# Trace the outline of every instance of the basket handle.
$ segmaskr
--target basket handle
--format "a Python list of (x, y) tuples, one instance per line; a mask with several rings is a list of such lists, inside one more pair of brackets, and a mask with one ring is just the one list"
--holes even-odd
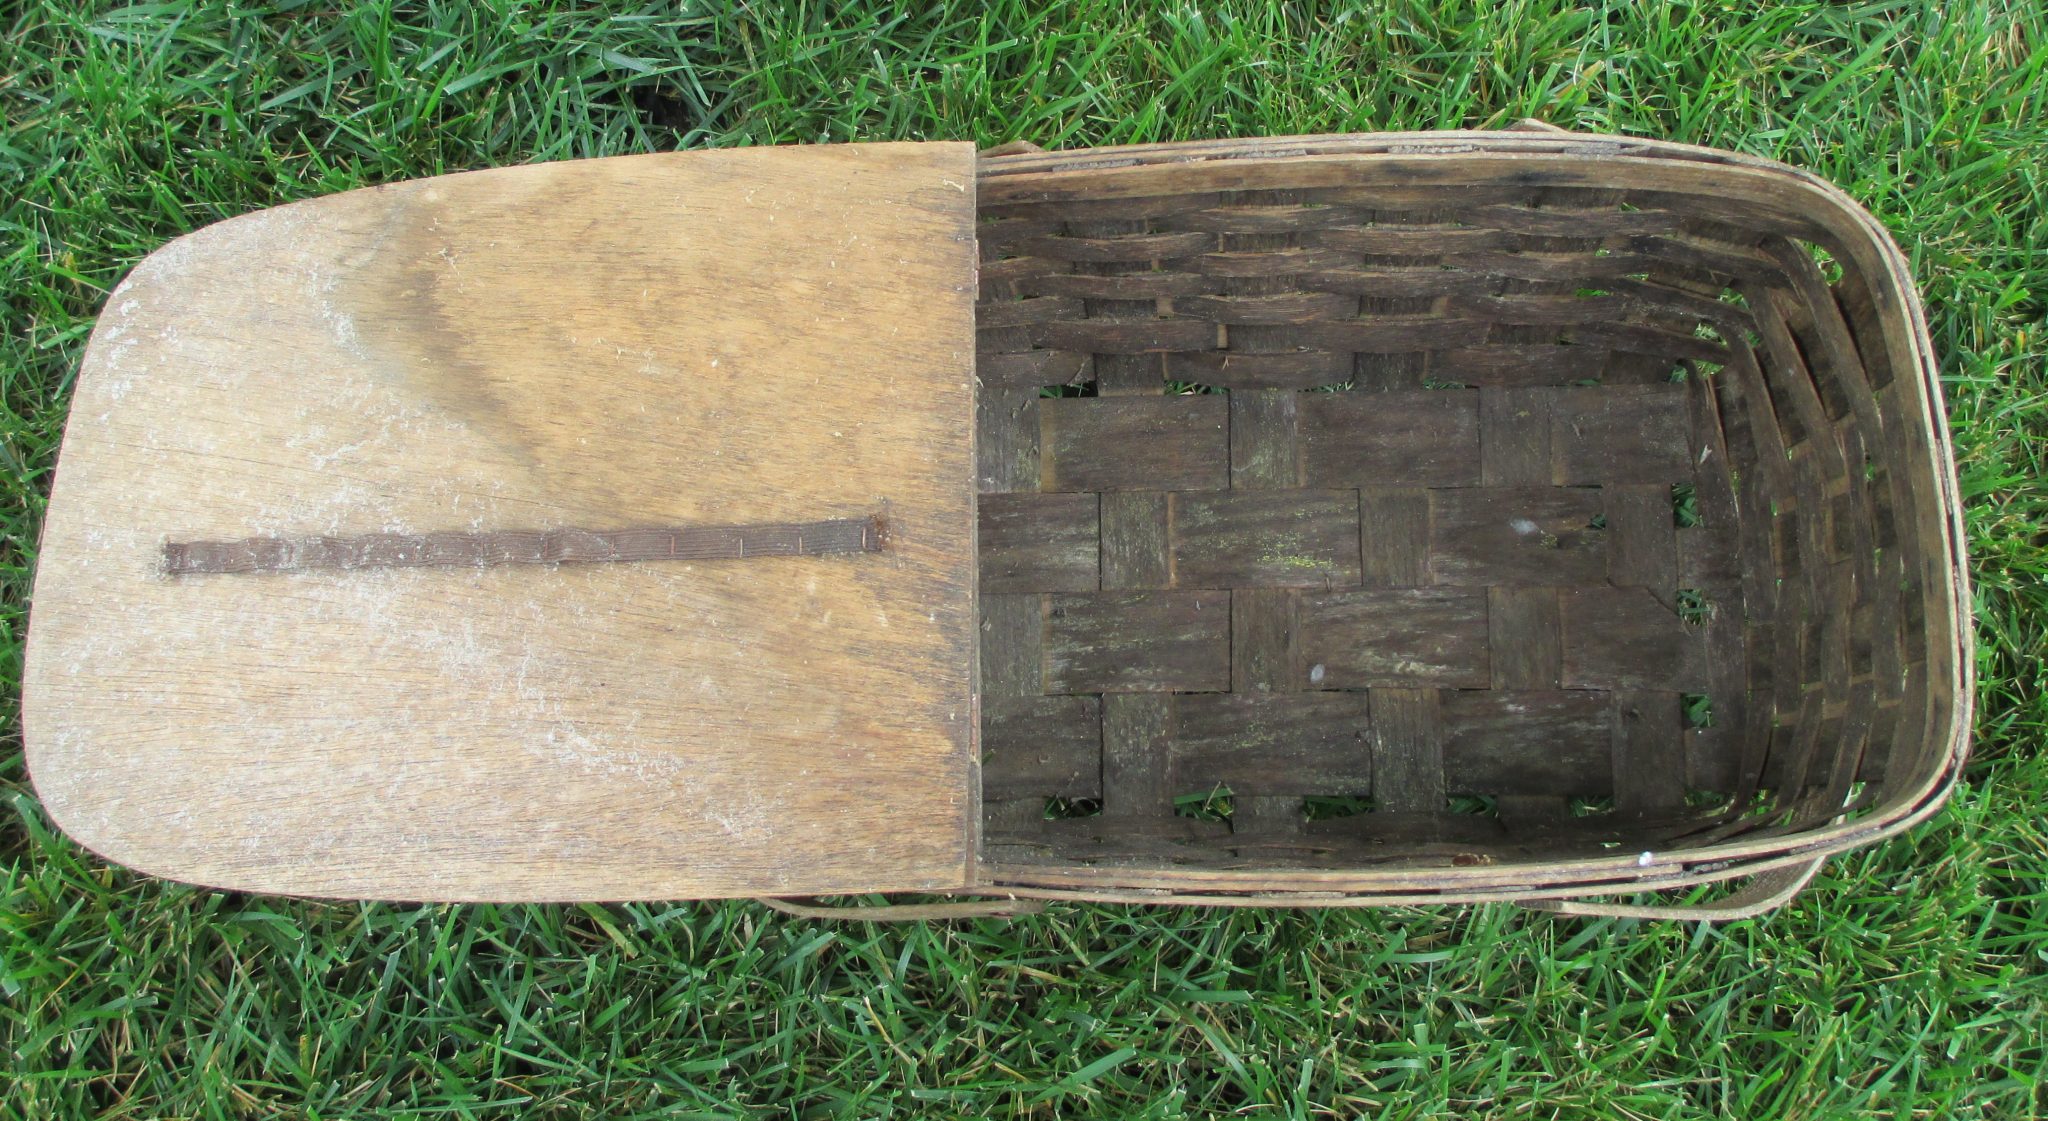
[(1738, 891), (1713, 903), (1693, 905), (1625, 904), (1576, 899), (1549, 899), (1526, 901), (1520, 905), (1530, 909), (1583, 917), (1639, 918), (1657, 920), (1724, 922), (1756, 917), (1776, 909), (1790, 901), (1815, 877), (1825, 860), (1825, 856), (1757, 873)]
[(1033, 899), (984, 899), (944, 903), (829, 906), (794, 902), (786, 898), (760, 897), (755, 900), (778, 912), (802, 918), (844, 921), (882, 922), (962, 920), (992, 918), (1008, 919), (1042, 912), (1046, 905), (1044, 901)]

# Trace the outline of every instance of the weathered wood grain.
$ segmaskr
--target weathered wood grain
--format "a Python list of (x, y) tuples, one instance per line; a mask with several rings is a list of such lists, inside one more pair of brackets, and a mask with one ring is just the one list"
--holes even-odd
[(1429, 571), (1436, 584), (1470, 586), (1555, 585), (1598, 583), (1607, 575), (1610, 531), (1606, 526), (1602, 491), (1590, 488), (1538, 487), (1503, 487), (1495, 488), (1449, 488), (1430, 491)]
[(1614, 792), (1612, 761), (1612, 707), (1603, 692), (1495, 689), (1446, 691), (1442, 698), (1444, 737), (1442, 765), (1446, 790), (1453, 795), (1537, 794), (1561, 797), (1603, 797)]
[(1047, 692), (1082, 693), (1171, 691), (1221, 691), (1229, 689), (1230, 594), (1216, 591), (1142, 591), (1049, 597), (1044, 636)]
[(1043, 462), (1041, 488), (1048, 491), (1177, 490), (1224, 489), (1228, 484), (1228, 406), (1226, 397), (1213, 395), (1102, 398), (1049, 398), (1041, 401)]
[(1315, 487), (1412, 486), (1458, 486), (1478, 483), (1480, 463), (1477, 394), (1466, 389), (1404, 392), (1309, 394), (1301, 399), (1299, 421), (1306, 483)]
[(1357, 585), (1360, 571), (1359, 505), (1354, 491), (1236, 490), (1228, 492), (1176, 496), (1171, 540), (1178, 583), (1182, 587), (1324, 587)]
[(1109, 492), (1101, 496), (1101, 584), (1106, 589), (1167, 588), (1176, 585), (1171, 539), (1172, 495), (1151, 491)]
[(983, 697), (981, 774), (984, 798), (996, 800), (1035, 796), (1042, 802), (1047, 796), (1074, 799), (1101, 797), (1102, 726), (1101, 699), (1093, 696)]
[(985, 594), (1092, 591), (1099, 587), (1101, 563), (1101, 522), (1099, 498), (1092, 494), (984, 494), (978, 502), (980, 587)]
[(1709, 680), (1704, 629), (1683, 622), (1675, 611), (1661, 603), (1648, 589), (1631, 587), (1573, 587), (1560, 592), (1563, 641), (1563, 685), (1569, 689), (1658, 689), (1679, 692), (1703, 692)]
[(1641, 387), (1629, 386), (1571, 388), (1557, 391), (1553, 414), (1552, 448), (1555, 459), (1554, 482), (1563, 485), (1611, 483), (1677, 483), (1689, 479), (1687, 414), (1682, 386), (1669, 385)]
[(1445, 809), (1447, 795), (1444, 773), (1444, 726), (1439, 689), (1389, 687), (1370, 690), (1373, 796), (1380, 813), (1440, 815)]
[[(84, 362), (45, 530), (26, 693), (28, 753), (43, 806), (73, 836), (109, 857), (156, 874), (242, 890), (403, 899), (595, 900), (962, 887), (968, 880), (976, 813), (971, 750), (974, 585), (973, 154), (967, 145), (876, 145), (652, 155), (476, 172), (358, 191), (233, 219), (175, 241), (143, 262), (111, 297)], [(849, 557), (297, 572), (164, 578), (163, 543), (282, 536), (432, 535), (809, 521), (880, 510), (891, 527), (888, 549)]]
[(1485, 589), (1418, 588), (1304, 592), (1300, 601), (1299, 632), (1300, 661), (1311, 684), (1322, 688), (1345, 689), (1379, 686), (1420, 686), (1485, 689), (1490, 683)]
[(1430, 492), (1421, 488), (1361, 487), (1359, 494), (1362, 564), (1361, 582), (1367, 586), (1413, 587), (1429, 584)]
[(1563, 669), (1562, 626), (1559, 591), (1556, 587), (1500, 586), (1488, 588), (1489, 647), (1493, 689), (1500, 690), (1554, 690), (1561, 686)]
[(1365, 796), (1372, 791), (1372, 752), (1366, 693), (1307, 693), (1263, 696), (1231, 693), (1178, 695), (1172, 698), (1171, 771), (1174, 794), (1198, 793), (1221, 787), (1244, 797), (1321, 795)]
[(1174, 791), (1169, 788), (1169, 750), (1168, 733), (1171, 717), (1171, 697), (1155, 693), (1110, 693), (1102, 696), (1102, 755), (1103, 816), (1113, 822), (1170, 823)]

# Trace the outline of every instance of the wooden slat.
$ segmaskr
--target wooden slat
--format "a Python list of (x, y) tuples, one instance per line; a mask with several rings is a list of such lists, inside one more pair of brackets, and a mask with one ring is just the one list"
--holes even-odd
[(1102, 318), (1090, 318), (1041, 323), (1031, 327), (1032, 338), (1038, 345), (1064, 350), (1086, 350), (1101, 355), (1130, 355), (1205, 350), (1215, 347), (1218, 341), (1217, 326), (1210, 321), (1196, 318), (1162, 318), (1122, 320)]
[(1048, 693), (1080, 693), (1148, 691), (1221, 691), (1229, 689), (1229, 593), (1206, 591), (1143, 591), (1048, 597), (1044, 644)]
[(1112, 237), (1045, 236), (1023, 239), (1015, 244), (1018, 252), (1054, 260), (1095, 263), (1150, 262), (1199, 254), (1213, 247), (1216, 240), (1212, 235), (1196, 232), (1174, 232), (1170, 233), (1135, 233)]
[(1170, 525), (1171, 495), (1155, 491), (1109, 492), (1100, 496), (1101, 585), (1106, 589), (1167, 588), (1175, 585)]
[(1552, 442), (1555, 459), (1554, 482), (1563, 485), (1663, 482), (1668, 485), (1689, 480), (1687, 412), (1681, 385), (1640, 387), (1585, 387), (1560, 390), (1554, 405)]
[(1612, 752), (1615, 804), (1623, 814), (1642, 815), (1678, 809), (1684, 806), (1686, 763), (1680, 695), (1666, 691), (1624, 690), (1612, 695)]
[(1613, 585), (1647, 587), (1667, 606), (1673, 606), (1678, 564), (1677, 541), (1671, 487), (1661, 484), (1639, 485), (1611, 484), (1602, 488), (1606, 521), (1606, 535), (1610, 544), (1608, 578)]
[(1186, 395), (1182, 396), (1103, 398), (1046, 398), (1041, 403), (1044, 456), (1040, 488), (1049, 491), (1170, 490), (1220, 490), (1228, 486), (1228, 404), (1225, 395)]
[(1333, 293), (1296, 291), (1270, 295), (1195, 296), (1176, 299), (1175, 309), (1178, 314), (1196, 315), (1224, 325), (1290, 325), (1334, 319), (1355, 314), (1358, 302), (1349, 296)]
[(1115, 824), (1134, 821), (1171, 822), (1173, 790), (1169, 788), (1169, 753), (1170, 697), (1159, 694), (1110, 693), (1102, 697), (1102, 816)]
[(1550, 343), (1524, 343), (1477, 346), (1468, 341), (1460, 346), (1433, 352), (1429, 366), (1430, 377), (1477, 387), (1508, 389), (1563, 386), (1598, 376), (1609, 354), (1604, 348)]
[(1147, 271), (1139, 273), (1105, 276), (1064, 273), (1035, 277), (1026, 282), (1028, 289), (1042, 294), (1116, 300), (1147, 300), (1202, 295), (1216, 290), (1215, 280), (1190, 272)]
[(1443, 758), (1444, 732), (1439, 690), (1418, 688), (1377, 688), (1369, 693), (1372, 734), (1371, 742), (1373, 795), (1379, 812), (1389, 814), (1441, 814), (1447, 805)]
[(1553, 690), (1560, 687), (1563, 672), (1562, 623), (1558, 588), (1502, 586), (1487, 588), (1492, 685), (1495, 690)]
[(1246, 491), (1177, 495), (1174, 505), (1173, 534), (1174, 564), (1180, 587), (1290, 586), (1311, 587), (1350, 586), (1359, 583), (1359, 505), (1354, 491)]
[(1610, 532), (1595, 523), (1603, 516), (1603, 496), (1600, 490), (1550, 487), (1511, 487), (1432, 490), (1429, 547), (1431, 577), (1436, 584), (1470, 586), (1598, 583), (1607, 572)]
[(1451, 795), (1539, 794), (1560, 797), (1601, 797), (1613, 791), (1611, 760), (1611, 707), (1604, 693), (1590, 692), (1498, 690), (1445, 691), (1441, 699), (1444, 729), (1443, 766), (1445, 789)]
[(976, 443), (976, 487), (982, 494), (1038, 490), (1041, 471), (1039, 391), (1035, 384), (1021, 387), (985, 386), (976, 398), (976, 423), (979, 437)]
[(1298, 393), (1285, 390), (1253, 391), (1235, 390), (1229, 395), (1230, 415), (1231, 485), (1236, 490), (1269, 490), (1301, 486), (1301, 460), (1298, 427)]
[(985, 798), (996, 800), (1027, 797), (1097, 798), (1101, 797), (1101, 700), (1093, 696), (983, 697), (981, 782)]
[(1490, 684), (1485, 589), (1417, 588), (1302, 593), (1299, 628), (1300, 662), (1311, 684), (1323, 688), (1362, 688), (1370, 686), (1484, 688)]
[(1429, 491), (1419, 488), (1362, 487), (1359, 492), (1360, 525), (1362, 549), (1361, 583), (1367, 586), (1415, 587), (1430, 583), (1427, 560), (1430, 531)]
[[(1039, 349), (1016, 352), (983, 352), (977, 357), (976, 372), (985, 393), (993, 390), (1036, 389), (1046, 386), (1080, 384), (1091, 379), (1092, 357), (1082, 352)], [(984, 430), (984, 439), (995, 433)]]
[(1366, 795), (1372, 790), (1372, 753), (1366, 694), (1325, 692), (1282, 695), (1210, 694), (1174, 696), (1171, 744), (1173, 792), (1177, 795), (1202, 792), (1222, 785), (1238, 796)]
[(1306, 483), (1318, 487), (1450, 486), (1469, 485), (1479, 482), (1479, 435), (1477, 393), (1464, 390), (1429, 390), (1400, 392), (1305, 394), (1298, 408)]
[(1563, 631), (1563, 683), (1566, 688), (1631, 688), (1701, 693), (1709, 679), (1703, 630), (1685, 623), (1646, 588), (1568, 588), (1561, 592)]
[(1489, 486), (1535, 486), (1549, 484), (1553, 478), (1552, 415), (1557, 393), (1550, 389), (1490, 388), (1480, 390), (1482, 439), (1482, 482)]
[(1240, 693), (1292, 692), (1309, 684), (1299, 662), (1298, 629), (1299, 592), (1286, 588), (1237, 588), (1231, 592), (1231, 690)]
[(984, 494), (978, 503), (981, 587), (984, 593), (1093, 591), (1098, 587), (1100, 563), (1100, 518), (1096, 494), (1046, 494)]
[(1044, 621), (1043, 596), (1035, 594), (985, 594), (979, 597), (979, 652), (980, 690), (983, 696), (1032, 696), (1044, 692), (1044, 662), (1042, 652)]
[(1259, 390), (1300, 390), (1343, 383), (1351, 377), (1353, 356), (1347, 352), (1298, 349), (1272, 353), (1254, 353), (1232, 350), (1179, 352), (1165, 356), (1169, 379), (1225, 388), (1234, 393)]

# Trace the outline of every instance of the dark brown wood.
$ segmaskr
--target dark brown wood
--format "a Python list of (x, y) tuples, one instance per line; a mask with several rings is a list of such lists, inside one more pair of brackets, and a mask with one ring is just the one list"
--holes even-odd
[(1041, 400), (1043, 454), (1042, 489), (1050, 491), (1175, 490), (1224, 489), (1228, 484), (1228, 405), (1226, 397), (1211, 395), (1111, 398), (1050, 398)]
[(1299, 404), (1299, 425), (1306, 484), (1317, 487), (1442, 486), (1470, 485), (1479, 482), (1479, 435), (1477, 394), (1467, 389), (1411, 392), (1307, 394)]
[(979, 632), (982, 644), (979, 660), (981, 692), (985, 700), (989, 696), (1034, 696), (1046, 692), (1042, 648), (1044, 624), (1044, 597), (1036, 594), (983, 594), (980, 598)]
[(1429, 552), (1434, 583), (1470, 586), (1597, 584), (1608, 569), (1610, 531), (1606, 525), (1602, 491), (1588, 488), (1516, 487), (1512, 488), (1450, 488), (1431, 491)]
[[(1034, 870), (1018, 882), (1221, 893), (1394, 884), (1438, 898), (1460, 874), (1508, 891), (1550, 881), (1549, 860), (1603, 861), (1611, 884), (1667, 875), (1693, 851), (1775, 853), (1838, 818), (1855, 782), (1868, 784), (1851, 814), (1897, 806), (1943, 757), (1935, 724), (1955, 715), (1954, 654), (1936, 639), (1953, 586), (1940, 480), (1923, 468), (1941, 443), (1898, 288), (1872, 288), (1888, 258), (1851, 249), (1857, 229), (1798, 210), (1813, 199), (1737, 156), (1562, 137), (1480, 141), (1454, 160), (1425, 137), (1202, 142), (1118, 153), (1007, 156), (981, 186), (1000, 243), (982, 268), (984, 385), (1085, 385), (1084, 394), (983, 412), (1034, 426), (1026, 437), (983, 431), (985, 490), (1037, 490), (1066, 504), (1009, 506), (986, 545), (984, 589), (1042, 594), (1045, 613), (1028, 641), (1063, 725), (1029, 733), (1061, 746), (1033, 758), (1035, 795), (994, 799), (992, 843)], [(1105, 816), (1048, 822), (1042, 800), (1067, 796), (1088, 699), (1098, 699)], [(1220, 818), (1175, 816), (1174, 796), (1230, 792)], [(1830, 286), (1806, 244), (1823, 233), (1843, 280)], [(1082, 584), (1090, 498), (1100, 591)], [(991, 662), (989, 682), (1010, 689), (1019, 669), (1007, 656)], [(1003, 711), (1006, 736), (1055, 710)], [(985, 618), (1007, 627), (1021, 596), (1000, 596)], [(1031, 787), (995, 775), (1004, 796)]]
[(1102, 696), (1102, 766), (1103, 816), (1114, 821), (1129, 819), (1158, 821), (1171, 819), (1173, 790), (1169, 788), (1168, 735), (1171, 699), (1165, 695), (1110, 693)]
[(1682, 386), (1591, 387), (1560, 390), (1554, 407), (1552, 441), (1555, 464), (1554, 482), (1564, 485), (1662, 482), (1669, 485), (1689, 479), (1687, 416)]
[(369, 534), (352, 536), (252, 537), (226, 541), (168, 542), (162, 548), (162, 568), (167, 575), (185, 575), (429, 567), (487, 567), (505, 565), (735, 560), (751, 557), (820, 556), (877, 552), (886, 546), (886, 524), (880, 516), (797, 523), (715, 526), (679, 526), (597, 531), (569, 528), (528, 532), (513, 531)]
[(1444, 779), (1444, 731), (1439, 690), (1426, 688), (1380, 688), (1370, 691), (1372, 730), (1371, 748), (1376, 809), (1387, 814), (1441, 814), (1446, 808), (1447, 792)]
[(1502, 689), (1445, 691), (1442, 696), (1444, 786), (1450, 795), (1496, 795), (1504, 792), (1594, 798), (1611, 794), (1614, 782), (1610, 762), (1611, 707), (1606, 694), (1589, 691), (1533, 691)]
[(1017, 494), (986, 494), (979, 503), (979, 539), (981, 580), (984, 593), (1093, 591), (1100, 585), (1101, 543), (1100, 497), (1093, 494)]
[(1212, 494), (1188, 494), (1175, 498), (1173, 526), (1174, 567), (1180, 587), (1325, 587), (1358, 585), (1360, 569), (1359, 507), (1355, 491), (1242, 490)]
[(1372, 791), (1372, 751), (1365, 693), (1302, 693), (1288, 695), (1190, 694), (1173, 697), (1172, 786), (1177, 796), (1226, 787), (1235, 796), (1366, 796)]
[(1102, 722), (1100, 698), (1093, 696), (1036, 696), (988, 697), (982, 701), (982, 777), (984, 797), (995, 800), (1034, 796), (1042, 803), (1045, 798), (1092, 799), (1101, 797)]
[(1429, 583), (1427, 548), (1430, 534), (1430, 492), (1420, 488), (1362, 487), (1358, 493), (1362, 552), (1362, 583), (1367, 586), (1415, 587)]
[(1677, 692), (1698, 692), (1708, 685), (1703, 629), (1685, 623), (1673, 609), (1665, 606), (1646, 588), (1574, 587), (1561, 592), (1563, 631), (1563, 683), (1566, 688), (1621, 689), (1662, 689)]
[(1561, 685), (1563, 673), (1562, 622), (1559, 589), (1552, 587), (1504, 586), (1487, 588), (1490, 659), (1494, 690), (1555, 690)]
[(1101, 496), (1100, 554), (1102, 588), (1109, 589), (1166, 588), (1175, 585), (1171, 539), (1172, 495), (1154, 491), (1108, 492)]
[(1230, 395), (1231, 486), (1240, 490), (1281, 490), (1300, 486), (1302, 473), (1298, 424), (1299, 394), (1283, 390), (1234, 389)]
[(1353, 357), (1349, 352), (1297, 349), (1273, 353), (1251, 353), (1239, 351), (1182, 352), (1166, 356), (1167, 376), (1171, 379), (1227, 389), (1232, 392), (1267, 390), (1302, 390), (1349, 381)]
[(1485, 688), (1491, 685), (1485, 589), (1422, 588), (1414, 589), (1368, 589), (1333, 592), (1304, 592), (1300, 603), (1300, 660), (1312, 686), (1326, 688), (1402, 687), (1426, 683), (1435, 687)]
[(1231, 689), (1238, 693), (1294, 692), (1309, 685), (1299, 660), (1298, 631), (1299, 593), (1292, 588), (1238, 588), (1231, 594)]
[(1044, 643), (1048, 693), (1094, 693), (1142, 691), (1222, 691), (1229, 688), (1230, 597), (1227, 592), (1144, 591), (1048, 597)]
[(1681, 734), (1682, 718), (1679, 698), (1670, 692), (1625, 690), (1612, 694), (1612, 760), (1615, 803), (1620, 812), (1637, 816), (1682, 808), (1685, 798), (1685, 746)]
[[(1484, 439), (1481, 446), (1482, 480), (1488, 486), (1539, 486), (1552, 482), (1552, 414), (1556, 393), (1550, 388), (1482, 388), (1480, 395)], [(1583, 364), (1568, 367), (1566, 373), (1584, 373)]]

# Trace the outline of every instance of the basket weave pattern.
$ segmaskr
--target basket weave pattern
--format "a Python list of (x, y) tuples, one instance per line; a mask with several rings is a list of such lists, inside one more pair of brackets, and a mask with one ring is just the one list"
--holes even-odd
[(1928, 758), (1927, 544), (1900, 530), (1899, 512), (1936, 505), (1897, 459), (1927, 452), (1924, 432), (1901, 422), (1870, 287), (1829, 257), (1809, 223), (1667, 190), (1490, 183), (1410, 188), (1294, 185), (1282, 168), (1251, 189), (1208, 189), (1104, 200), (984, 202), (979, 327), (984, 853), (1000, 862), (1233, 870), (1503, 864), (1791, 834), (1868, 807)]

